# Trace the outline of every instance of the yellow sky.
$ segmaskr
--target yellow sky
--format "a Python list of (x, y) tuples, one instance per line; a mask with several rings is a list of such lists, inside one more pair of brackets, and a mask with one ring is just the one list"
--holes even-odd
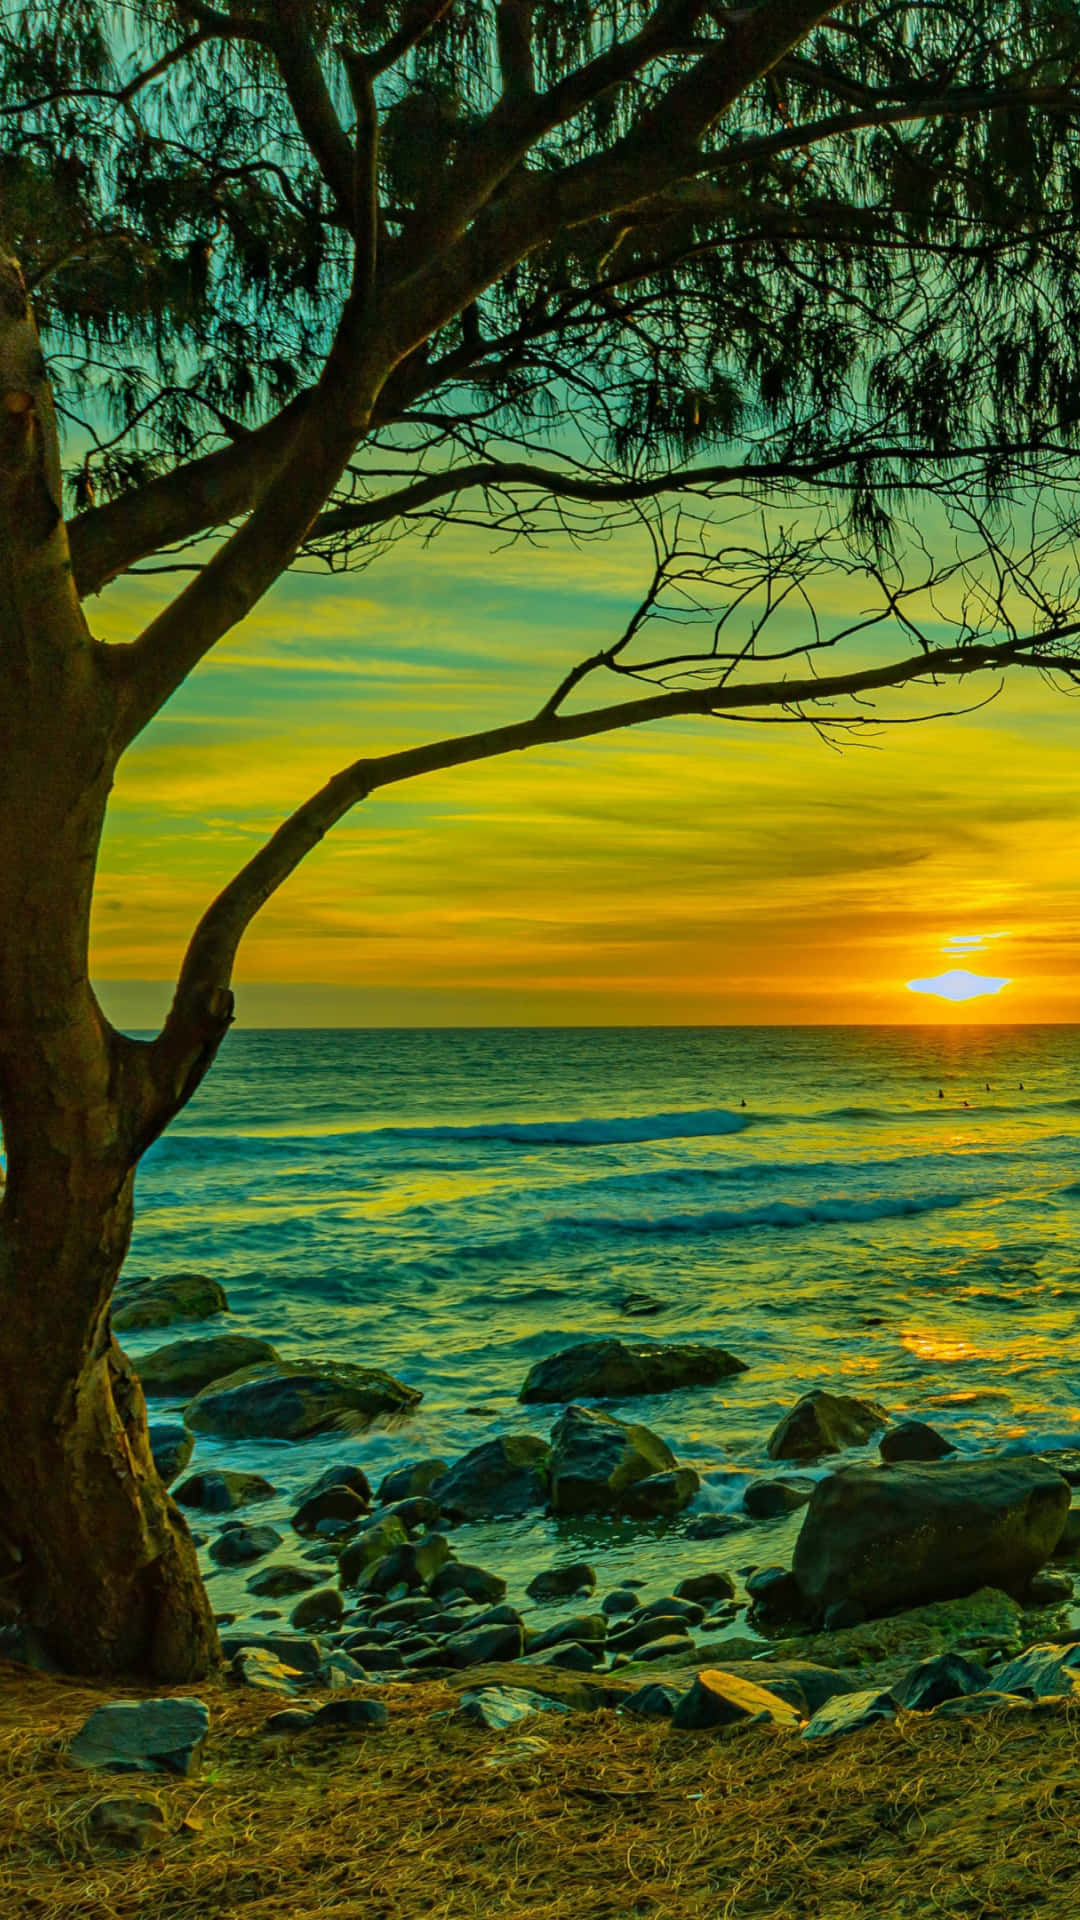
[[(982, 1022), (1080, 1019), (1080, 775), (1073, 704), (1029, 680), (977, 715), (898, 730), (836, 754), (808, 730), (691, 721), (458, 770), (375, 795), (312, 856), (249, 932), (238, 971), (238, 1017), (249, 1024)], [(619, 629), (643, 585), (638, 552), (623, 541), (578, 552), (518, 548), (492, 556), (486, 538), (455, 533), (442, 547), (403, 546), (360, 577), (288, 579), (181, 693), (121, 768), (103, 854), (92, 963), (107, 1011), (126, 1025), (147, 1025), (163, 1011), (187, 935), (208, 899), (292, 805), (355, 756), (522, 716), (535, 709), (573, 659)], [(177, 581), (171, 576), (120, 584), (87, 608), (102, 638), (126, 639)], [(954, 1006), (907, 992), (904, 982), (961, 964), (1012, 980), (1000, 995)], [(1007, 933), (966, 960), (944, 955), (951, 936)]]

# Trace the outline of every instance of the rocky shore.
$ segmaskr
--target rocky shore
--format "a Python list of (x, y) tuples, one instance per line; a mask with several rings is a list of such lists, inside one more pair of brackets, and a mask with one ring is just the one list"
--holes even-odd
[[(148, 1397), (188, 1395), (181, 1419), (151, 1426), (155, 1462), (193, 1528), (211, 1583), (229, 1580), (230, 1603), (218, 1613), (223, 1649), (235, 1679), (274, 1698), (270, 1730), (296, 1736), (334, 1716), (372, 1725), (385, 1690), (441, 1678), (456, 1687), (476, 1677), (464, 1705), (493, 1727), (548, 1709), (608, 1706), (694, 1728), (766, 1720), (804, 1739), (850, 1731), (899, 1712), (979, 1713), (1073, 1692), (1073, 1562), (1080, 1545), (1080, 1508), (1071, 1506), (1080, 1455), (960, 1457), (929, 1424), (893, 1420), (877, 1401), (820, 1389), (804, 1395), (776, 1425), (767, 1445), (776, 1472), (746, 1478), (740, 1513), (694, 1510), (702, 1481), (644, 1421), (614, 1417), (602, 1402), (640, 1400), (645, 1413), (665, 1393), (696, 1385), (704, 1393), (745, 1364), (716, 1344), (582, 1341), (536, 1364), (520, 1387), (521, 1404), (551, 1406), (550, 1432), (501, 1433), (452, 1460), (409, 1456), (406, 1422), (420, 1395), (382, 1371), (350, 1364), (285, 1362), (267, 1339), (206, 1329), (229, 1305), (216, 1281), (189, 1274), (126, 1283), (117, 1295), (116, 1329), (175, 1328), (175, 1336), (135, 1361)], [(532, 1514), (648, 1532), (670, 1545), (670, 1581), (605, 1577), (602, 1558), (561, 1552), (521, 1590), (511, 1558), (475, 1557), (473, 1539)], [(341, 1454), (272, 1523), (259, 1513), (277, 1492), (269, 1474), (198, 1463), (198, 1440), (287, 1443), (328, 1431), (341, 1437)], [(400, 1460), (372, 1486), (348, 1439), (387, 1419), (403, 1438)], [(739, 1535), (767, 1540), (770, 1528), (794, 1546), (773, 1560), (739, 1558)], [(877, 1462), (829, 1462), (875, 1441)], [(5, 1651), (33, 1653), (13, 1629)]]

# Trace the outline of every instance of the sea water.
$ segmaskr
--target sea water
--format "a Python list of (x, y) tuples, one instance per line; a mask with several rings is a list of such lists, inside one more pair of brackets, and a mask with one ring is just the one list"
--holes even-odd
[[(517, 1403), (527, 1369), (543, 1355), (592, 1336), (719, 1342), (747, 1364), (720, 1386), (606, 1405), (609, 1412), (647, 1422), (704, 1480), (692, 1510), (738, 1510), (748, 1480), (775, 1470), (765, 1444), (778, 1417), (812, 1386), (875, 1397), (893, 1417), (924, 1417), (965, 1453), (1080, 1442), (1080, 1378), (1074, 1334), (1080, 1289), (1080, 1027), (236, 1031), (195, 1099), (141, 1165), (129, 1273), (204, 1270), (226, 1286), (234, 1329), (268, 1337), (284, 1359), (349, 1361), (384, 1368), (424, 1395), (403, 1425), (297, 1443), (199, 1441), (195, 1464), (255, 1467), (273, 1480), (280, 1498), (256, 1510), (260, 1520), (286, 1517), (296, 1493), (332, 1460), (351, 1457), (375, 1480), (403, 1458), (453, 1457), (501, 1432), (547, 1432), (559, 1409)], [(686, 1566), (783, 1560), (800, 1517), (695, 1546), (664, 1526), (554, 1521), (540, 1515), (463, 1532), (457, 1550), (510, 1576), (512, 1598), (539, 1567), (584, 1551), (613, 1580), (632, 1569), (660, 1582), (675, 1553)], [(649, 1317), (627, 1317), (621, 1302), (643, 1292), (663, 1304)], [(133, 1355), (195, 1328), (127, 1336)], [(228, 1575), (231, 1606), (244, 1582)]]

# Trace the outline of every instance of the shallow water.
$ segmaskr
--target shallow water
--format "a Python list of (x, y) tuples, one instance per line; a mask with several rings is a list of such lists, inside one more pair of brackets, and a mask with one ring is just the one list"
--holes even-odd
[[(236, 1328), (270, 1337), (284, 1357), (319, 1357), (382, 1366), (424, 1393), (418, 1412), (400, 1429), (301, 1444), (199, 1442), (195, 1463), (261, 1467), (283, 1495), (255, 1511), (260, 1519), (288, 1512), (289, 1497), (343, 1452), (376, 1477), (403, 1457), (454, 1455), (503, 1430), (547, 1431), (557, 1409), (518, 1407), (515, 1396), (533, 1360), (574, 1340), (600, 1334), (721, 1341), (749, 1365), (721, 1387), (607, 1406), (646, 1421), (707, 1478), (694, 1507), (737, 1508), (746, 1479), (766, 1466), (765, 1439), (779, 1415), (811, 1385), (872, 1394), (895, 1416), (926, 1416), (963, 1451), (1074, 1443), (1080, 1433), (1080, 1387), (1072, 1338), (1080, 1296), (1080, 1028), (495, 1030), (236, 1032), (194, 1102), (142, 1164), (130, 1273), (199, 1268), (223, 1280)], [(511, 1576), (512, 1595), (563, 1545), (602, 1560), (602, 1580), (632, 1570), (661, 1581), (677, 1546), (680, 1569), (785, 1559), (798, 1517), (697, 1546), (663, 1530), (530, 1521), (461, 1533), (457, 1551)], [(627, 1318), (617, 1304), (629, 1290), (658, 1294), (668, 1305), (657, 1317)], [(234, 1604), (244, 1580), (221, 1574), (216, 1590)], [(128, 1336), (134, 1355), (162, 1342), (162, 1334)]]

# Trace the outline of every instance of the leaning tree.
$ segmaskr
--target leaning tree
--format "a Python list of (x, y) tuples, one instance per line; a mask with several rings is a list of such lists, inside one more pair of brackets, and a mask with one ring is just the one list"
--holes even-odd
[[(0, 1092), (7, 1179), (0, 1219), (0, 1551), (4, 1591), (67, 1668), (185, 1680), (205, 1673), (218, 1647), (189, 1534), (152, 1466), (141, 1389), (110, 1333), (109, 1298), (129, 1240), (136, 1166), (209, 1069), (232, 1016), (231, 970), (244, 929), (332, 825), (383, 785), (474, 760), (686, 715), (859, 725), (876, 690), (1017, 666), (1070, 675), (1077, 606), (1071, 501), (1080, 409), (1076, 126), (1080, 109), (1080, 21), (1074, 1), (762, 0), (742, 8), (701, 0), (100, 0), (11, 1), (0, 20)], [(149, 1042), (113, 1030), (89, 985), (88, 928), (98, 842), (117, 763), (183, 682), (296, 560), (330, 569), (372, 561), (390, 541), (461, 522), (527, 538), (575, 537), (644, 519), (656, 553), (634, 617), (515, 724), (357, 761), (298, 808), (212, 902), (191, 937), (167, 1020)], [(109, 640), (106, 586), (135, 570), (160, 574), (159, 610), (132, 643)], [(861, 612), (844, 625), (829, 587), (840, 569)]]

